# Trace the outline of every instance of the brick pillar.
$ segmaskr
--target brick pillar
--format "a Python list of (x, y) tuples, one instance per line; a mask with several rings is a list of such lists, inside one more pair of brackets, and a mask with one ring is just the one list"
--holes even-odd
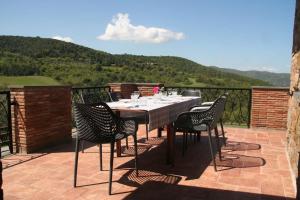
[(53, 146), (71, 140), (71, 130), (72, 126), (71, 115), (71, 87), (65, 86), (25, 86), (16, 88), (18, 87), (11, 88), (11, 101), (17, 103), (13, 106), (12, 113), (13, 146), (16, 152), (25, 153), (32, 153), (44, 148)]
[(288, 94), (289, 88), (269, 87), (252, 87), (252, 94), (251, 117), (251, 128), (261, 128), (282, 129), (287, 129), (287, 124), (288, 102), (289, 96)]
[(136, 85), (142, 96), (150, 96), (154, 95), (153, 90), (154, 87), (160, 87), (160, 88), (164, 86), (163, 84), (159, 83), (137, 83)]
[(142, 97), (143, 96), (149, 96), (153, 95), (153, 87), (160, 86), (158, 87), (162, 87), (164, 85), (160, 83), (109, 83), (108, 85), (110, 86), (112, 91), (119, 92), (122, 94), (123, 98), (129, 99), (132, 92), (135, 91), (140, 91)]

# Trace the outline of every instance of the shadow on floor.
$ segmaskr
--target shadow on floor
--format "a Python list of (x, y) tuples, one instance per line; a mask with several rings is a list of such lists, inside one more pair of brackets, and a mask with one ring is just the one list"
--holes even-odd
[[(153, 142), (151, 138), (149, 141), (143, 140), (144, 144), (140, 144), (140, 146), (146, 145), (147, 149), (140, 154), (138, 160), (139, 169), (151, 174), (153, 173), (159, 175), (163, 177), (167, 177), (171, 174), (178, 177), (182, 176), (186, 177), (186, 180), (196, 179), (200, 178), (201, 174), (205, 171), (208, 166), (212, 164), (211, 156), (209, 152), (208, 137), (202, 135), (202, 143), (190, 144), (185, 155), (186, 156), (182, 156), (181, 151), (182, 136), (178, 135), (176, 139), (175, 158), (175, 165), (174, 167), (167, 165), (165, 161), (166, 149), (166, 143), (161, 141), (160, 145), (152, 147), (148, 146)], [(222, 152), (222, 158), (221, 162), (215, 154), (217, 165), (219, 170), (226, 170), (234, 168), (245, 168), (256, 167), (265, 165), (265, 159), (258, 157), (241, 155), (237, 154), (233, 154), (226, 152)], [(119, 169), (126, 168), (134, 168), (134, 159), (133, 159), (126, 163), (125, 163), (118, 167)], [(124, 184), (129, 183), (127, 176), (130, 176), (131, 172), (129, 172), (120, 179), (120, 183), (124, 182)], [(256, 145), (248, 143), (244, 146), (252, 147)], [(133, 148), (129, 148), (131, 149), (130, 154), (133, 155)], [(152, 180), (152, 176), (149, 176), (149, 180)], [(144, 179), (147, 179), (147, 176), (145, 175)], [(156, 142), (157, 140), (155, 137), (154, 139)]]
[(255, 200), (292, 200), (292, 198), (287, 198), (285, 197), (260, 194), (243, 192), (224, 190), (209, 188), (179, 185), (166, 183), (166, 182), (149, 181), (139, 186), (135, 191), (134, 191), (124, 198), (124, 200), (141, 199), (146, 200), (150, 199), (179, 200), (224, 200)]
[(248, 143), (244, 142), (228, 141), (227, 140), (226, 146), (223, 146), (222, 150), (234, 151), (238, 151), (253, 150), (257, 150), (261, 149), (261, 146), (258, 144)]

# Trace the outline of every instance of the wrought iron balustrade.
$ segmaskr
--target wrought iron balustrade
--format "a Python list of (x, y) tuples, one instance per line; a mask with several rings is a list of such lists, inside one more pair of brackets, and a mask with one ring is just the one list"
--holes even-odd
[(223, 117), (224, 123), (234, 125), (242, 126), (246, 126), (250, 127), (251, 108), (251, 104), (252, 92), (251, 88), (229, 88), (209, 87), (166, 87), (167, 90), (177, 90), (179, 94), (184, 90), (200, 90), (201, 94), (202, 102), (213, 101), (221, 95), (227, 92), (228, 94), (225, 111)]
[(101, 86), (99, 87), (73, 87), (72, 90), (72, 101), (75, 102), (82, 102), (82, 99), (83, 95), (88, 94), (92, 94), (90, 93), (96, 94), (104, 101), (110, 101), (108, 93), (110, 91), (110, 87), (108, 86)]
[(13, 153), (12, 138), (11, 113), (11, 109), (10, 92), (8, 91), (0, 91), (0, 147), (1, 149), (0, 154), (0, 158), (3, 153), (9, 153), (7, 152)]

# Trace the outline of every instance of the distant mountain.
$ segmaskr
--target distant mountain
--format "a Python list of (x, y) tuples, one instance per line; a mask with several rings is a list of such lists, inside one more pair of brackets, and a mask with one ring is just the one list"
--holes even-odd
[(263, 71), (252, 70), (248, 71), (244, 71), (233, 69), (224, 68), (212, 67), (214, 68), (221, 71), (231, 73), (249, 77), (265, 81), (273, 85), (274, 86), (285, 87), (289, 87), (290, 83), (290, 73), (278, 73)]
[(122, 55), (115, 55), (71, 43), (51, 39), (36, 37), (4, 36), (0, 36), (0, 75), (9, 76), (26, 76), (37, 75), (50, 77), (58, 81), (62, 84), (67, 84), (81, 86), (105, 85), (109, 82), (160, 82), (169, 85), (178, 86), (241, 87), (248, 87), (256, 85), (272, 85), (265, 81), (236, 74), (204, 66), (184, 58), (168, 56), (150, 56), (130, 55), (126, 54)]

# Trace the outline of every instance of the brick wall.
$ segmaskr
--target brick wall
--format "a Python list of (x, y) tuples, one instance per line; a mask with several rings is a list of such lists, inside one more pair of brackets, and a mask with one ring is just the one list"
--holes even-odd
[(158, 87), (162, 87), (164, 85), (160, 83), (109, 83), (108, 85), (110, 86), (112, 91), (119, 92), (122, 94), (123, 98), (130, 98), (131, 93), (134, 91), (140, 91), (141, 95), (144, 96), (149, 96), (153, 95), (153, 87), (160, 86)]
[(260, 127), (261, 128), (283, 129), (287, 129), (287, 123), (288, 103), (289, 97), (288, 93), (289, 89), (287, 88), (282, 88), (260, 87), (252, 87), (252, 95), (251, 118), (251, 127), (256, 128)]
[(149, 83), (139, 83), (138, 82), (137, 87), (140, 92), (142, 96), (150, 96), (154, 95), (153, 90), (154, 87), (162, 87), (165, 85), (158, 83), (151, 84)]
[(36, 152), (41, 149), (71, 140), (71, 87), (63, 86), (23, 86), (25, 87), (11, 88), (11, 100), (16, 103), (13, 107), (12, 112), (12, 120), (13, 142), (15, 152), (28, 153)]
[(2, 173), (3, 169), (2, 162), (0, 159), (0, 199), (3, 199), (3, 195), (4, 196), (2, 187), (3, 181)]

